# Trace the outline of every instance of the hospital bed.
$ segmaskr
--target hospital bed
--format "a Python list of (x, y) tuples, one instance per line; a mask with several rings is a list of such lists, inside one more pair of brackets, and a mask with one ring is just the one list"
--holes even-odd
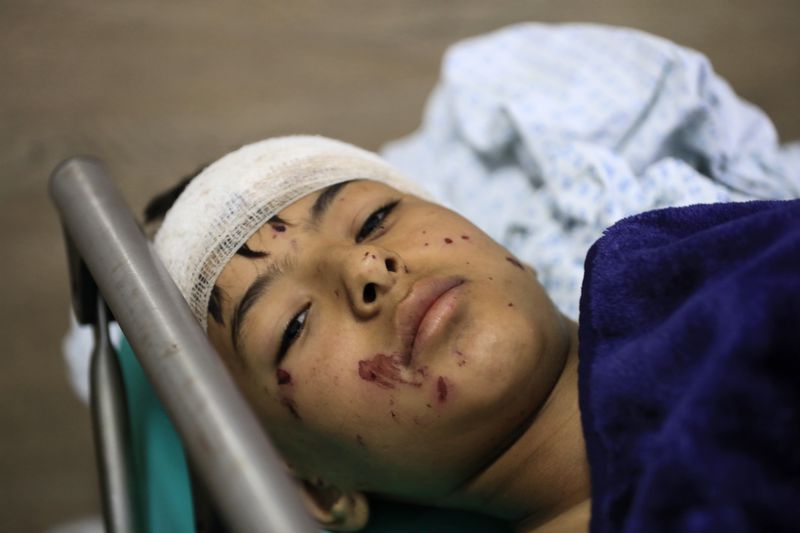
[[(50, 180), (50, 194), (60, 214), (66, 241), (74, 313), (79, 322), (94, 328), (95, 346), (91, 361), (91, 410), (106, 532), (169, 531), (305, 532), (319, 530), (304, 510), (297, 489), (263, 431), (125, 203), (97, 159), (81, 157), (66, 160), (54, 170)], [(485, 515), (372, 500), (368, 533), (409, 531), (468, 532), (509, 530), (505, 524)], [(108, 327), (113, 319), (120, 325), (125, 337), (117, 350), (111, 341)]]
[[(442, 81), (430, 102), (423, 126), (417, 133), (391, 145), (383, 154), (398, 168), (421, 181), (433, 193), (538, 269), (542, 284), (562, 311), (576, 319), (586, 251), (605, 229), (623, 217), (666, 206), (799, 197), (800, 144), (779, 145), (772, 123), (760, 110), (740, 99), (701, 54), (639, 31), (592, 25), (521, 24), (453, 46), (445, 57)], [(196, 482), (192, 486), (193, 509), (197, 516), (207, 487), (210, 509), (217, 509), (228, 528), (240, 531), (301, 531), (313, 529), (276, 455), (123, 202), (96, 160), (72, 159), (55, 169), (50, 188), (62, 216), (69, 250), (75, 310), (82, 323), (94, 323), (98, 342), (94, 359), (94, 413), (107, 523), (119, 531), (129, 531), (134, 520), (126, 449), (137, 435), (126, 435), (124, 396), (116, 358), (106, 336), (110, 310), (131, 343), (120, 349), (123, 366), (139, 361), (178, 431)], [(417, 525), (396, 526), (395, 531), (498, 531), (476, 515), (422, 514), (395, 506), (395, 516), (418, 518)]]
[(67, 243), (75, 315), (82, 323), (94, 325), (96, 343), (92, 364), (92, 412), (102, 489), (106, 530), (125, 532), (138, 530), (133, 504), (131, 470), (129, 461), (125, 401), (119, 364), (108, 336), (108, 323), (111, 315), (119, 324), (183, 440), (198, 487), (205, 488), (227, 526), (236, 531), (316, 531), (313, 521), (305, 514), (298, 495), (271, 445), (174, 285), (100, 163), (88, 158), (73, 158), (60, 165), (51, 176), (50, 191), (60, 213)]

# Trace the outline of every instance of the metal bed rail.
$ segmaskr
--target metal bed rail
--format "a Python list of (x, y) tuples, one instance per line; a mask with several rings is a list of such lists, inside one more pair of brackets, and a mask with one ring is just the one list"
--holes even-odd
[[(309, 532), (318, 530), (303, 508), (298, 493), (280, 460), (214, 349), (192, 316), (188, 307), (99, 161), (80, 157), (67, 160), (54, 170), (50, 180), (50, 194), (59, 211), (65, 231), (102, 295), (100, 302), (87, 302), (102, 319), (105, 300), (138, 357), (143, 368), (176, 426), (193, 465), (230, 529), (240, 532)], [(120, 410), (112, 399), (107, 415), (96, 415), (95, 420), (112, 435), (97, 440), (102, 452), (101, 473), (109, 487), (123, 490), (127, 477), (119, 448), (121, 439), (114, 436), (113, 413)], [(130, 508), (117, 496), (105, 499), (106, 513), (117, 513), (116, 520), (107, 520), (117, 531), (131, 528)]]

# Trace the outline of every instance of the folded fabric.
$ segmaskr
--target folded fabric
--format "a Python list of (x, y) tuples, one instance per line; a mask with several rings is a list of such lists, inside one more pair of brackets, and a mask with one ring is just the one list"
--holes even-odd
[(561, 310), (576, 319), (585, 253), (605, 228), (624, 217), (659, 207), (753, 199), (786, 199), (800, 196), (800, 145), (780, 146), (772, 122), (758, 109), (737, 97), (725, 81), (716, 75), (704, 55), (640, 31), (586, 24), (553, 25), (526, 23), (458, 43), (446, 53), (437, 87), (430, 98), (422, 127), (409, 137), (388, 145), (383, 151), (388, 160), (428, 187), (436, 198), (465, 215), (539, 271), (540, 280)]
[(592, 478), (592, 532), (762, 532), (797, 531), (800, 520), (800, 200), (781, 202), (754, 202), (669, 208), (630, 217), (609, 228), (588, 254), (580, 310), (580, 403)]

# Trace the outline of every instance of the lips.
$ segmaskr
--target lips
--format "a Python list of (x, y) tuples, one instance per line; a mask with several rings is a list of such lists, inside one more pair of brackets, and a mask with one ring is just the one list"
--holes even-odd
[(433, 335), (452, 308), (449, 292), (464, 283), (464, 279), (459, 277), (429, 278), (418, 281), (413, 285), (409, 294), (398, 305), (395, 317), (395, 326), (402, 344), (402, 351), (404, 363), (408, 366), (419, 347)]

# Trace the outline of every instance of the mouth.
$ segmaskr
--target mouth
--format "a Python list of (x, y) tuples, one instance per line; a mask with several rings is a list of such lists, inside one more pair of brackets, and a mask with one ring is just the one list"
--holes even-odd
[(447, 278), (428, 278), (417, 281), (412, 287), (410, 293), (398, 305), (395, 317), (395, 326), (401, 342), (404, 365), (408, 366), (419, 352), (444, 326), (455, 309), (457, 301), (456, 289), (466, 281), (460, 277), (449, 277)]

